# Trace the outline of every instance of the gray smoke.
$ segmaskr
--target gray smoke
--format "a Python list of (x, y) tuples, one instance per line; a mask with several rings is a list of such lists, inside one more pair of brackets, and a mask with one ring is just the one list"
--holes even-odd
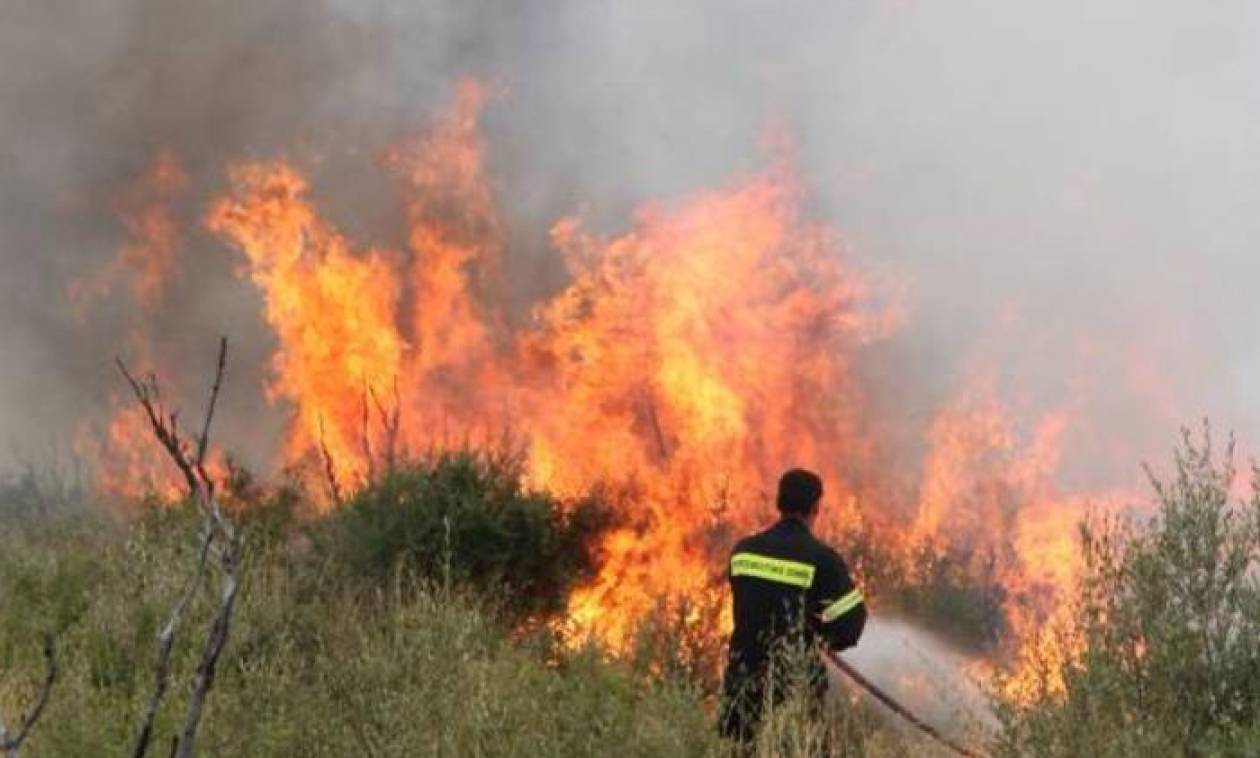
[(897, 341), (872, 351), (869, 369), (888, 412), (925, 421), (978, 362), (991, 365), (1004, 392), (1036, 409), (1071, 406), (1111, 436), (1078, 434), (1066, 465), (1081, 484), (1096, 484), (1168, 449), (1175, 426), (1206, 415), (1254, 440), (1260, 424), (1252, 285), (1260, 271), (1260, 217), (1251, 206), (1260, 175), (1260, 143), (1251, 136), (1260, 108), (1260, 9), (1244, 0), (1199, 3), (1099, 0), (1014, 4), (997, 0), (867, 0), (791, 3), (716, 0), (694, 3), (547, 0), (532, 3), (269, 0), (230, 4), (183, 0), (7, 0), (0, 9), (0, 440), (25, 451), (58, 444), (76, 419), (100, 410), (116, 384), (110, 363), (131, 316), (121, 301), (102, 304), (85, 324), (75, 320), (65, 298), (65, 282), (105, 265), (123, 238), (111, 203), (162, 146), (183, 158), (194, 184), (179, 212), (191, 227), (180, 275), (152, 324), (159, 354), (188, 371), (177, 388), (196, 398), (218, 332), (234, 339), (236, 391), (228, 395), (224, 443), (262, 456), (276, 421), (251, 429), (243, 419), (271, 418), (258, 391), (269, 345), (254, 291), (232, 278), (233, 254), (196, 227), (205, 197), (222, 188), (228, 160), (286, 155), (313, 172), (322, 205), (351, 236), (366, 242), (395, 242), (402, 214), (373, 153), (445, 107), (456, 76), (492, 78), (507, 90), (487, 114), (492, 166), (508, 221), (521, 295), (536, 294), (558, 284), (544, 231), (554, 218), (581, 209), (601, 228), (616, 229), (638, 202), (713, 186), (759, 166), (758, 135), (776, 119), (795, 133), (813, 214), (835, 223), (860, 268), (908, 283), (909, 326)]

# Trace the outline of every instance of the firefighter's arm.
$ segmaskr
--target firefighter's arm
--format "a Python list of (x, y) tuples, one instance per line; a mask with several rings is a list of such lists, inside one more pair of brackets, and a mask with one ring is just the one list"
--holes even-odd
[(863, 596), (853, 581), (843, 561), (837, 556), (831, 556), (832, 560), (827, 561), (827, 565), (819, 567), (819, 599), (814, 610), (822, 633), (830, 648), (840, 651), (855, 646), (861, 637), (868, 615)]

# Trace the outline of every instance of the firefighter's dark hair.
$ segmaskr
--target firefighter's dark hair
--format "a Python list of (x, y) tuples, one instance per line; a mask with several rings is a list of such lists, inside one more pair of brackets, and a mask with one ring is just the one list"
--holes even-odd
[(823, 495), (823, 482), (817, 474), (803, 469), (792, 469), (783, 474), (778, 483), (777, 506), (781, 513), (795, 515), (808, 515)]

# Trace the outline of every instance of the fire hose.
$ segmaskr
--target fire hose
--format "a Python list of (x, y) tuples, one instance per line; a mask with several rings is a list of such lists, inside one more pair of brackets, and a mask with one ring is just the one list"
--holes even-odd
[(981, 755), (962, 746), (946, 737), (937, 729), (920, 718), (868, 679), (839, 656), (835, 651), (824, 649), (825, 656), (845, 675), (880, 702), (920, 731), (933, 739), (938, 743), (965, 758), (982, 758)]

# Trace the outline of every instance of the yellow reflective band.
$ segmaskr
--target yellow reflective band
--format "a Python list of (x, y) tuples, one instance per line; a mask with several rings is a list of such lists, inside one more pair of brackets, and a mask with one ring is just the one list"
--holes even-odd
[(738, 553), (731, 557), (731, 576), (748, 576), (808, 589), (812, 582), (816, 568), (810, 564), (764, 556), (751, 553)]
[(834, 621), (855, 608), (863, 602), (863, 597), (856, 588), (850, 592), (825, 608), (820, 615), (822, 622), (827, 623)]

